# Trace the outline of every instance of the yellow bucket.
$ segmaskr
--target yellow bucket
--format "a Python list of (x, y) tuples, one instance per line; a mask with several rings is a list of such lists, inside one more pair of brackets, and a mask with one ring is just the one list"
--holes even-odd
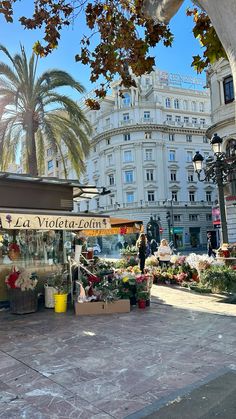
[(54, 311), (57, 313), (62, 313), (66, 312), (67, 308), (67, 294), (54, 294), (54, 300), (55, 304)]

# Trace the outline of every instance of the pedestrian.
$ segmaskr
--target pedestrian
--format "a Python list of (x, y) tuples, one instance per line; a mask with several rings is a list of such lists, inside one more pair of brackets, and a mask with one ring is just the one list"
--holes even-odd
[(145, 234), (143, 233), (141, 233), (136, 243), (136, 246), (138, 250), (139, 263), (142, 274), (144, 274), (145, 262), (146, 257), (147, 253), (147, 239)]
[(159, 246), (155, 256), (157, 256), (161, 267), (165, 266), (169, 266), (172, 253), (172, 251), (166, 239), (162, 239)]
[(214, 250), (213, 249), (211, 237), (211, 233), (207, 233), (207, 253), (209, 257), (214, 256), (212, 257), (216, 257), (216, 254)]
[(154, 254), (157, 250), (158, 246), (156, 240), (154, 239), (152, 239), (150, 243), (151, 253), (153, 256)]

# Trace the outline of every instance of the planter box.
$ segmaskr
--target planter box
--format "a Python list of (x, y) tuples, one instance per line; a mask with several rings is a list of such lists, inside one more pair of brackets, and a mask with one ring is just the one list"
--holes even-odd
[(80, 303), (76, 302), (75, 305), (75, 314), (78, 315), (95, 315), (104, 314), (125, 313), (130, 312), (130, 300), (126, 299), (122, 300), (120, 300), (112, 302), (88, 302)]
[(22, 291), (19, 289), (10, 289), (8, 290), (10, 305), (10, 311), (14, 314), (26, 314), (36, 312), (38, 308), (38, 301), (37, 294), (34, 290), (30, 290)]

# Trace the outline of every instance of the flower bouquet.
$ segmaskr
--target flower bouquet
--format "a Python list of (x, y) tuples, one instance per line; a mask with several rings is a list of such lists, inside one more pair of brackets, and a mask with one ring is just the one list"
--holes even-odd
[(9, 299), (11, 312), (17, 314), (24, 314), (33, 312), (37, 311), (37, 304), (38, 306), (37, 295), (35, 289), (38, 281), (36, 273), (30, 273), (23, 269), (20, 270), (14, 267), (10, 273), (6, 276), (5, 282), (8, 288)]

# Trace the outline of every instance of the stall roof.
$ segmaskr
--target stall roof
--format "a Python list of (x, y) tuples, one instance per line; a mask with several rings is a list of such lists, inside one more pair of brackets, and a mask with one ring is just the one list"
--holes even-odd
[(6, 172), (0, 172), (0, 180), (4, 180), (6, 179), (12, 181), (21, 182), (25, 182), (35, 184), (41, 184), (62, 186), (62, 185), (66, 187), (73, 188), (73, 197), (78, 201), (84, 199), (90, 199), (100, 194), (98, 188), (94, 185), (82, 185), (78, 180), (72, 179), (61, 179), (54, 177), (47, 177), (33, 176), (26, 174), (22, 174)]

